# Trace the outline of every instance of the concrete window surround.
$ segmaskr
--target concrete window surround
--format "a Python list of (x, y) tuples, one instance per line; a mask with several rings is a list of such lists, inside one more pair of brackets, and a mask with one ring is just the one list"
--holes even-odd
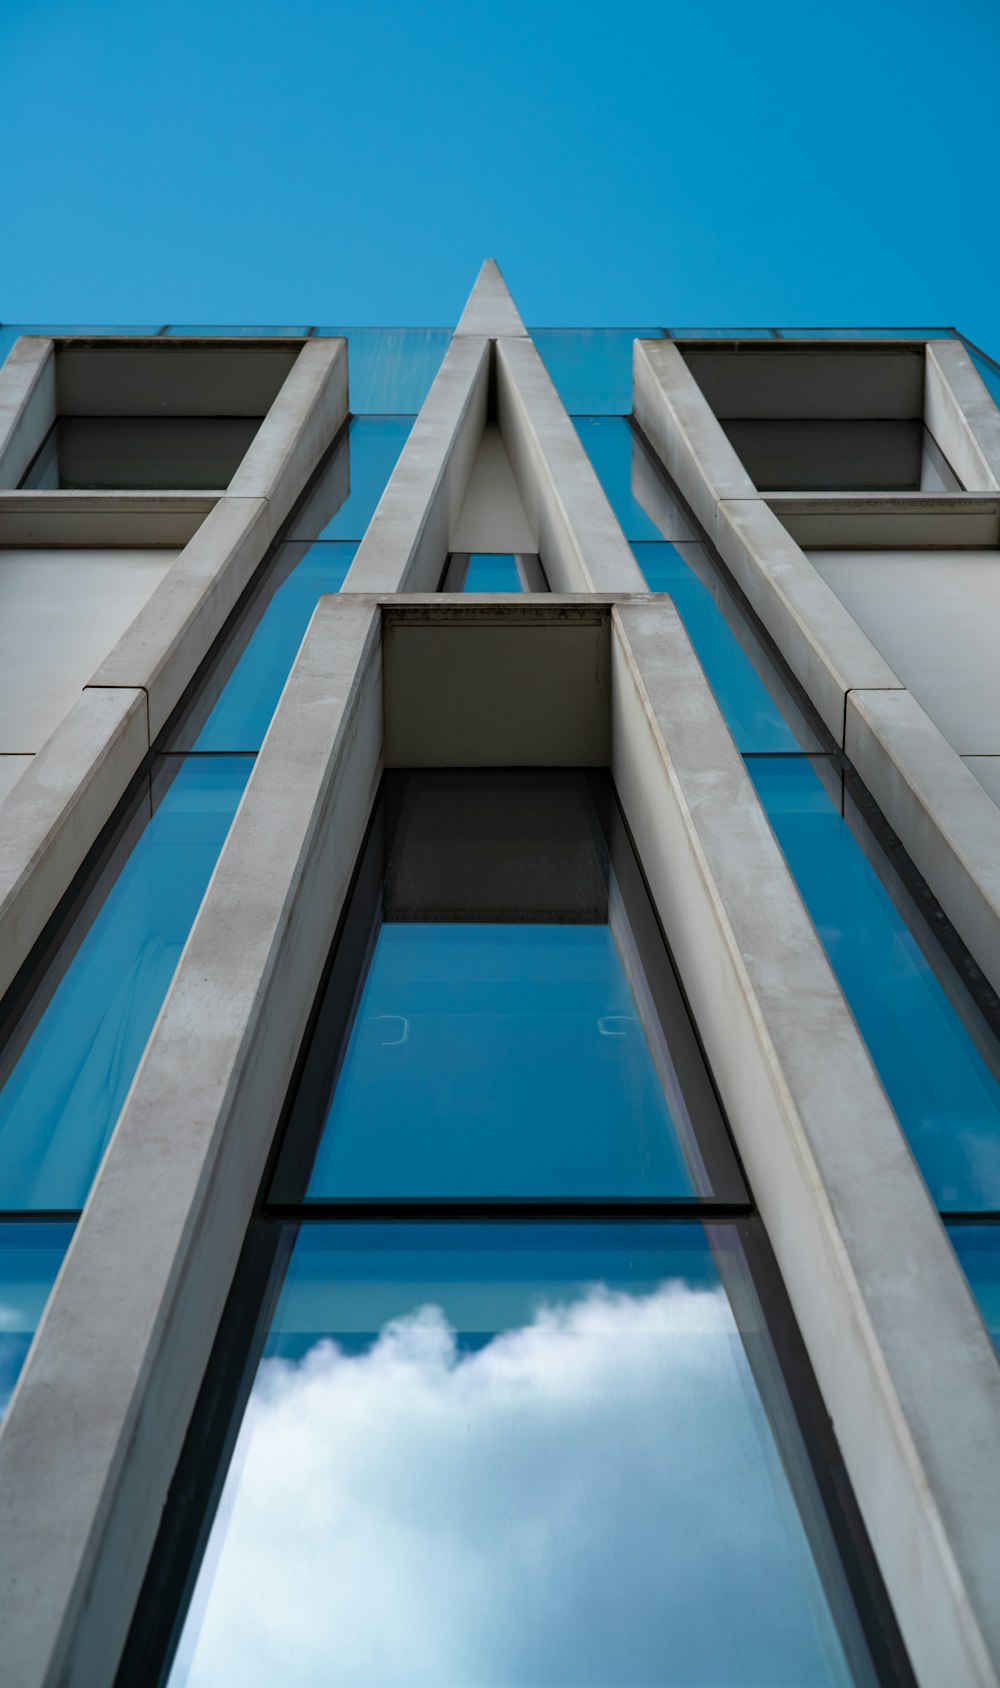
[[(1000, 1374), (979, 1314), (678, 618), (670, 603), (589, 596), (510, 604), (353, 596), (321, 599), (0, 1434), (0, 1573), (7, 1612), (6, 1659), (15, 1683), (111, 1681), (296, 1055), (383, 766), (609, 765), (815, 1367), (919, 1680), (996, 1683), (1000, 1638), (994, 1588), (999, 1472), (987, 1454), (1000, 1436)], [(79, 1424), (88, 1423), (87, 1459), (80, 1465)]]
[(81, 678), (83, 689), (42, 743), (25, 747), (34, 753), (0, 803), (0, 994), (7, 989), (164, 724), (214, 642), (276, 534), (347, 415), (346, 345), (340, 338), (294, 345), (173, 341), (82, 342), (26, 337), (16, 343), (0, 375), (0, 486), (15, 484), (59, 408), (107, 406), (117, 415), (149, 407), (153, 397), (168, 415), (194, 405), (265, 414), (252, 444), (222, 496), (0, 491), (0, 545), (36, 549), (173, 546), (176, 554), (151, 593)]
[[(887, 660), (898, 642), (873, 638), (875, 623), (862, 616), (863, 626), (824, 578), (823, 550), (945, 551), (997, 545), (1000, 514), (1000, 415), (963, 346), (958, 341), (929, 341), (923, 348), (873, 343), (849, 348), (855, 362), (837, 363), (843, 343), (812, 343), (805, 352), (813, 368), (832, 371), (827, 389), (808, 402), (858, 411), (866, 366), (881, 371), (899, 411), (915, 404), (922, 370), (922, 413), (969, 490), (964, 494), (840, 495), (760, 495), (734, 451), (686, 357), (690, 350), (665, 341), (635, 342), (633, 367), (636, 422), (717, 546), (724, 561), (838, 743), (855, 760), (862, 777), (957, 930), (994, 987), (1000, 986), (1000, 810)], [(732, 370), (746, 357), (777, 371), (770, 388), (762, 387), (761, 407), (802, 405), (807, 364), (800, 343), (731, 347), (719, 354), (717, 342), (694, 350), (710, 387), (716, 381), (724, 406), (732, 401)]]

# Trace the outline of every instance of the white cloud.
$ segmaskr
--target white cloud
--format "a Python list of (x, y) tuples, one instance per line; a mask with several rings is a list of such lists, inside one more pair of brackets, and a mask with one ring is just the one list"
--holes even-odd
[(172, 1688), (411, 1685), (438, 1688), (554, 1684), (812, 1684), (850, 1681), (724, 1293), (668, 1283), (650, 1296), (630, 1297), (598, 1287), (569, 1306), (545, 1309), (528, 1325), (463, 1354), (439, 1307), (426, 1307), (387, 1326), (367, 1353), (350, 1355), (323, 1340), (298, 1363), (267, 1359), (257, 1380), (171, 1680)]

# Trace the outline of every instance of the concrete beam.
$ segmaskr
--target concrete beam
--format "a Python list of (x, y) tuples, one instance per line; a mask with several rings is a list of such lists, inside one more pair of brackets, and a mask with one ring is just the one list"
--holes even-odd
[(612, 611), (612, 766), (615, 782), (839, 1441), (918, 1680), (928, 1688), (947, 1683), (994, 1685), (1000, 1680), (1000, 1550), (995, 1523), (1000, 1505), (1000, 1372), (978, 1310), (761, 808), (672, 605), (621, 605)]
[(559, 593), (591, 592), (614, 593), (646, 592), (645, 581), (584, 448), (532, 341), (525, 339), (498, 339), (496, 347), (497, 408), (499, 425), (528, 518), (538, 536), (540, 554), (551, 589)]
[(452, 341), (344, 581), (342, 593), (389, 594), (403, 591), (432, 592), (437, 589), (448, 553), (449, 533), (460, 511), (486, 423), (490, 367), (490, 341), (467, 334)]
[(85, 690), (47, 742), (31, 760), (0, 805), (0, 998), (7, 991), (148, 750), (146, 694), (140, 689), (101, 689)]
[(633, 350), (633, 403), (636, 422), (711, 539), (716, 540), (719, 499), (747, 500), (759, 498), (758, 492), (709, 405), (676, 344), (668, 340), (636, 341)]
[(22, 336), (16, 340), (0, 370), (0, 487), (16, 488), (56, 419), (56, 394), (54, 344), (50, 337)]
[(526, 336), (526, 330), (496, 261), (488, 257), (484, 262), (455, 330), (457, 336), (469, 335), (494, 339), (500, 336)]
[(265, 500), (267, 505), (267, 539), (272, 540), (348, 416), (348, 351), (344, 337), (305, 341), (227, 490), (229, 497)]
[(926, 425), (967, 490), (987, 492), (1000, 490), (1000, 413), (963, 344), (956, 339), (928, 342), (926, 346), (924, 413)]
[(299, 1045), (357, 856), (381, 771), (382, 695), (378, 611), (371, 605), (326, 598), (317, 610), (262, 751), (0, 1431), (0, 1595), (4, 1610), (5, 1688), (86, 1688), (112, 1682), (171, 1479), (215, 1336)]
[(963, 940), (996, 989), (1000, 989), (1000, 809), (910, 692), (861, 691), (852, 692), (848, 699), (845, 747), (847, 754)]

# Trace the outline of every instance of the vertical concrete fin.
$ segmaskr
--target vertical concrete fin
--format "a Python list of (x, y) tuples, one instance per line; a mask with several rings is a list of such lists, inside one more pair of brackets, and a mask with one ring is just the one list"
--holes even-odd
[(496, 261), (488, 257), (483, 264), (455, 331), (455, 335), (473, 335), (493, 338), (512, 335), (525, 336), (527, 331)]

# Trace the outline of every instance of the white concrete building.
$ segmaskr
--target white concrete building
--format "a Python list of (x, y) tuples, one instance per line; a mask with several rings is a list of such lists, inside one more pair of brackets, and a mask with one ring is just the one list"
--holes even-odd
[(0, 1675), (4, 1688), (259, 1683), (490, 1685), (1000, 1684), (1000, 474), (1000, 369), (953, 330), (526, 329), (495, 264), (486, 263), (456, 329), (5, 329), (0, 408)]

